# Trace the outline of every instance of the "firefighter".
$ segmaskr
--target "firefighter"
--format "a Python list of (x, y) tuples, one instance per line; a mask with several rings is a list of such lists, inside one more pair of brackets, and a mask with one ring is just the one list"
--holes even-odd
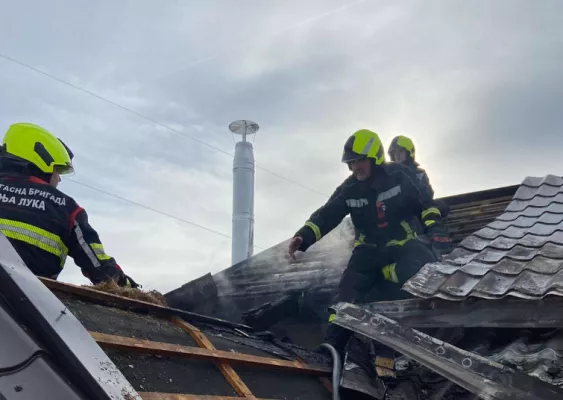
[[(425, 170), (421, 168), (415, 157), (415, 147), (413, 141), (408, 137), (400, 135), (395, 137), (392, 141), (388, 151), (391, 161), (404, 165), (412, 171), (429, 192), (432, 198), (434, 197), (434, 192), (429, 180), (428, 176)], [(445, 230), (437, 225), (435, 228), (435, 234), (431, 239), (422, 237), (420, 238), (429, 245), (439, 258), (452, 251), (451, 240)], [(441, 212), (443, 218), (447, 216), (449, 209), (448, 205), (444, 201), (434, 200), (434, 204)], [(437, 232), (441, 229), (441, 233)]]
[(112, 279), (120, 286), (138, 287), (134, 280), (125, 275), (114, 259), (106, 254), (97, 233), (89, 223), (86, 211), (77, 204), (74, 199), (56, 189), (62, 175), (73, 172), (72, 153), (66, 145), (45, 129), (29, 123), (17, 123), (10, 126), (3, 139), (0, 160), (0, 231), (6, 236), (29, 269), (37, 276), (57, 279), (64, 266), (67, 255), (71, 256), (87, 278), (95, 284)]
[(429, 180), (428, 176), (425, 170), (421, 168), (415, 159), (415, 147), (413, 142), (410, 138), (401, 135), (394, 138), (391, 143), (388, 149), (388, 153), (391, 161), (405, 165), (415, 173), (417, 177), (427, 188), (431, 196), (434, 197), (434, 192)]
[[(346, 215), (350, 214), (355, 230), (354, 249), (339, 284), (338, 293), (334, 302), (362, 302), (370, 290), (375, 290), (377, 300), (393, 300), (409, 295), (400, 289), (405, 282), (419, 271), (426, 263), (436, 261), (436, 257), (423, 242), (416, 240), (418, 231), (415, 220), (422, 219), (426, 234), (433, 235), (433, 226), (441, 219), (440, 211), (434, 206), (430, 195), (419, 182), (415, 175), (405, 166), (395, 163), (386, 163), (384, 150), (379, 136), (370, 130), (362, 129), (351, 135), (345, 144), (342, 159), (353, 173), (336, 190), (325, 204), (311, 215), (309, 219), (290, 241), (289, 254), (294, 259), (296, 251), (305, 251), (338, 225)], [(324, 340), (342, 352), (349, 338), (349, 332), (330, 323)], [(396, 291), (378, 290), (386, 287), (391, 282)], [(335, 317), (332, 313), (329, 322)]]

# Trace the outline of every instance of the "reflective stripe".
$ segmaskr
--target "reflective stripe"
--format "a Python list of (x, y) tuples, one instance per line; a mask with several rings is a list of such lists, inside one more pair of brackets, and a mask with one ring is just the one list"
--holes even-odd
[(368, 205), (368, 200), (364, 198), (360, 199), (347, 199), (346, 202), (347, 206), (353, 208), (357, 208), (362, 207), (366, 205)]
[(410, 226), (407, 221), (403, 220), (400, 224), (403, 228), (405, 231), (406, 235), (405, 239), (401, 240), (392, 240), (386, 243), (386, 247), (393, 246), (402, 246), (409, 241), (417, 238), (417, 234), (414, 232)]
[(422, 212), (421, 217), (421, 219), (425, 219), (428, 215), (432, 214), (436, 214), (441, 217), (441, 213), (439, 209), (434, 207), (430, 207)]
[(361, 152), (362, 155), (368, 155), (372, 145), (374, 141), (374, 139), (372, 136), (367, 142), (363, 148)]
[(390, 189), (379, 194), (377, 198), (377, 202), (384, 201), (396, 196), (401, 193), (401, 187), (402, 186), (398, 185)]
[(411, 238), (405, 238), (407, 239), (399, 240), (392, 240), (386, 243), (386, 247), (394, 246), (398, 246), (398, 247), (402, 246), (409, 241), (413, 239)]
[(78, 241), (79, 244), (92, 263), (95, 267), (100, 267), (101, 265), (93, 251), (84, 239), (82, 230), (79, 224), (75, 220), (75, 231)]
[(360, 234), (358, 239), (354, 241), (354, 247), (356, 247), (360, 245), (365, 244), (365, 234), (361, 233), (363, 234)]
[(305, 222), (305, 226), (309, 227), (314, 233), (315, 235), (316, 241), (320, 240), (322, 236), (320, 230), (320, 229), (317, 225), (310, 221)]
[[(417, 238), (418, 237), (417, 233), (413, 231), (410, 225), (407, 221), (404, 220), (400, 222), (401, 227), (405, 230), (405, 239), (399, 240), (391, 240), (386, 243), (385, 247), (394, 246), (402, 246), (409, 241)], [(354, 247), (366, 244), (365, 241), (365, 234), (360, 234), (358, 238), (354, 242)], [(370, 245), (372, 244), (367, 244)]]
[(387, 265), (382, 268), (382, 272), (385, 279), (385, 280), (390, 281), (395, 283), (399, 283), (398, 277), (396, 273), (396, 265), (394, 262), (393, 264)]
[(55, 255), (61, 259), (61, 265), (63, 265), (66, 259), (68, 253), (68, 249), (59, 236), (43, 229), (23, 222), (6, 219), (0, 219), (0, 229), (5, 236), (9, 238), (22, 241)]
[(436, 221), (434, 220), (427, 220), (426, 222), (425, 220), (425, 225), (428, 227), (436, 223)]
[(334, 313), (330, 315), (328, 321), (329, 323), (333, 321), (333, 319), (334, 321), (336, 317), (336, 313), (335, 315)]
[(406, 232), (407, 238), (414, 238), (415, 236), (415, 234), (407, 221), (404, 220), (400, 222), (400, 224)]
[(97, 259), (102, 261), (111, 259), (111, 256), (110, 256), (106, 254), (102, 244), (100, 243), (90, 243), (90, 246), (94, 252), (95, 256), (96, 254)]

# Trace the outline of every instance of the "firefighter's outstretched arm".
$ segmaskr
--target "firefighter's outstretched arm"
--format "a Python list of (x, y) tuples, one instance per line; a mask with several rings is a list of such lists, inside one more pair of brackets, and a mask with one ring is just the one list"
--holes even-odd
[(289, 252), (292, 258), (297, 250), (305, 251), (313, 244), (318, 241), (336, 227), (342, 221), (349, 211), (344, 194), (346, 187), (346, 182), (338, 188), (324, 205), (313, 213), (303, 227), (297, 231), (289, 246)]
[(106, 254), (102, 244), (97, 233), (88, 222), (88, 215), (84, 209), (78, 208), (73, 214), (70, 222), (71, 226), (71, 230), (70, 241), (67, 245), (69, 249), (69, 254), (74, 260), (77, 265), (81, 268), (83, 275), (87, 277), (91, 282), (95, 284), (112, 279), (116, 281), (118, 285), (135, 287), (139, 286), (132, 279), (125, 275), (113, 257)]

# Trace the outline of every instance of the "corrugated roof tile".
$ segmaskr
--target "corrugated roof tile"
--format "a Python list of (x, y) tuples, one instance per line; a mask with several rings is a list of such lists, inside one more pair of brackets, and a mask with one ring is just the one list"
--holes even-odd
[(404, 289), (420, 297), (436, 297), (457, 300), (462, 300), (468, 297), (478, 297), (491, 299), (512, 296), (528, 298), (541, 298), (549, 294), (563, 296), (563, 178), (550, 175), (543, 178), (526, 178), (513, 196), (513, 200), (507, 207), (505, 212), (483, 228), (463, 240), (458, 247), (441, 262), (428, 264), (415, 276), (405, 284)]

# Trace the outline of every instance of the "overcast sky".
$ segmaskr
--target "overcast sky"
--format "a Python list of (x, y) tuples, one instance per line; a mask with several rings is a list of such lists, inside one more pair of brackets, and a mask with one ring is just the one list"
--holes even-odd
[[(0, 10), (0, 53), (64, 80), (149, 118), (144, 118), (8, 60), (0, 57), (0, 129), (5, 130), (12, 122), (27, 121), (40, 124), (65, 140), (75, 153), (76, 174), (72, 179), (230, 235), (231, 229), (232, 157), (202, 145), (202, 141), (232, 154), (235, 145), (227, 127), (233, 119), (253, 119), (262, 126), (255, 141), (256, 173), (255, 243), (265, 249), (291, 236), (326, 197), (348, 174), (346, 166), (340, 163), (341, 147), (349, 134), (364, 127), (378, 132), (386, 144), (398, 133), (414, 138), (420, 163), (428, 172), (437, 197), (519, 183), (527, 176), (562, 175), (563, 131), (563, 3), (559, 0), (533, 2), (528, 0), (358, 1), (312, 0), (308, 1), (66, 0), (2, 0)], [(85, 207), (107, 250), (127, 272), (147, 288), (167, 291), (208, 272), (217, 272), (229, 266), (231, 239), (180, 222), (65, 180), (59, 187)], [(59, 279), (76, 283), (87, 283), (70, 260)], [(314, 189), (310, 191), (262, 170), (266, 169)]]

